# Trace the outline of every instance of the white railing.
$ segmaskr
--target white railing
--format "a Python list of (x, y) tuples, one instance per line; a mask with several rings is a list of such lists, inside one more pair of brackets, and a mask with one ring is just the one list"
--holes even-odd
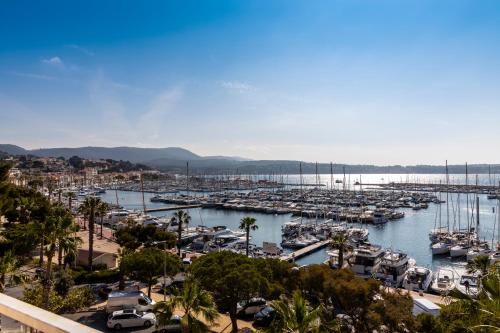
[(0, 315), (8, 317), (17, 321), (24, 327), (22, 331), (29, 332), (58, 333), (97, 333), (101, 332), (66, 318), (42, 309), (1, 293), (0, 294)]

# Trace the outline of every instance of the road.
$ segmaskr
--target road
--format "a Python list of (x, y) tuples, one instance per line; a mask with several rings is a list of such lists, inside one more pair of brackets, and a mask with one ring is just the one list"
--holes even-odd
[(125, 333), (133, 332), (136, 333), (150, 333), (155, 331), (154, 327), (146, 329), (141, 327), (135, 328), (128, 328), (117, 331), (106, 328), (106, 323), (107, 317), (105, 311), (101, 310), (102, 311), (90, 312), (82, 312), (71, 314), (64, 314), (63, 316), (69, 319), (73, 320), (82, 324), (104, 332), (109, 331)]

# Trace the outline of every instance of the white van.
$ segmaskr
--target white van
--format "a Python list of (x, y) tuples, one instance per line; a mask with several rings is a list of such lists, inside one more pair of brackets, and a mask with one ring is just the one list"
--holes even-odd
[(152, 311), (155, 304), (156, 303), (141, 291), (113, 291), (109, 294), (106, 306), (106, 311), (108, 314), (117, 311), (127, 309), (134, 309), (140, 312), (148, 312)]

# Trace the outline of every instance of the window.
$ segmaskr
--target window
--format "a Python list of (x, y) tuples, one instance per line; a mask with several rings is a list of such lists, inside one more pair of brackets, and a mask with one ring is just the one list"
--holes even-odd
[(138, 304), (143, 306), (147, 306), (148, 304), (148, 303), (145, 299), (141, 298), (138, 299)]

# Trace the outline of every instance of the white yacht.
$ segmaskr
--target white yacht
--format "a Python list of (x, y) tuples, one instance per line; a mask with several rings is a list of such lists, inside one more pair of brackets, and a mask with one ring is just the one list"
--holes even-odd
[(408, 270), (405, 275), (402, 286), (404, 289), (416, 291), (422, 291), (424, 292), (428, 290), (432, 282), (432, 272), (429, 268), (416, 266), (409, 269)]
[(349, 261), (351, 266), (351, 270), (358, 275), (362, 277), (375, 277), (378, 270), (380, 266), (381, 260), (385, 252), (379, 245), (366, 244), (362, 244), (353, 250), (353, 255)]
[(405, 253), (397, 251), (388, 250), (384, 254), (381, 260), (380, 266), (377, 272), (376, 277), (381, 280), (393, 287), (399, 287), (402, 283), (405, 274), (407, 270), (415, 264), (415, 261), (407, 256)]
[(362, 228), (351, 228), (347, 229), (347, 234), (350, 240), (354, 242), (364, 242), (368, 240), (369, 233), (368, 229)]
[(384, 224), (388, 222), (388, 220), (384, 212), (379, 210), (375, 210), (373, 213), (373, 224)]
[(432, 291), (441, 295), (446, 295), (455, 288), (455, 277), (453, 271), (448, 269), (440, 268), (435, 275), (431, 285), (431, 289)]

